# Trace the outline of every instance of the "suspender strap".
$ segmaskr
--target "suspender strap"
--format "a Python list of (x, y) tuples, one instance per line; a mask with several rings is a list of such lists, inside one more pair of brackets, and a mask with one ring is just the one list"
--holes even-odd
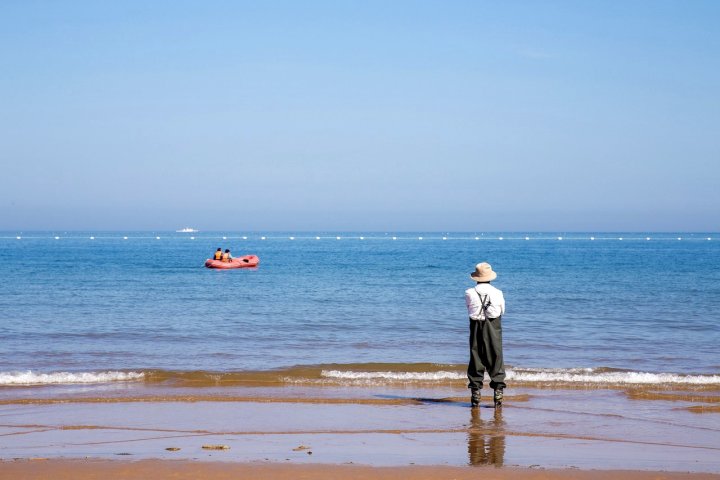
[(486, 319), (488, 318), (487, 313), (487, 308), (489, 307), (490, 303), (489, 299), (489, 295), (485, 295), (485, 299), (475, 288), (476, 293), (477, 293), (481, 303), (481, 307), (480, 312), (485, 318)]

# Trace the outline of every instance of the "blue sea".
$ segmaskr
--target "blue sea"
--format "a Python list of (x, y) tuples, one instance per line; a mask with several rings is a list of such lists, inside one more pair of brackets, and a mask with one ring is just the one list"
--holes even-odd
[[(720, 371), (720, 235), (704, 233), (636, 233), (228, 232), (0, 232), (0, 383), (27, 376), (98, 372), (140, 372), (149, 370), (237, 372), (277, 369), (300, 365), (383, 363), (463, 364), (467, 359), (468, 321), (463, 292), (474, 284), (468, 277), (477, 262), (489, 261), (499, 276), (494, 284), (505, 293), (507, 308), (503, 323), (506, 365), (531, 372), (616, 372), (716, 376)], [(230, 248), (235, 256), (254, 253), (261, 258), (258, 269), (217, 271), (202, 266), (217, 248)]]

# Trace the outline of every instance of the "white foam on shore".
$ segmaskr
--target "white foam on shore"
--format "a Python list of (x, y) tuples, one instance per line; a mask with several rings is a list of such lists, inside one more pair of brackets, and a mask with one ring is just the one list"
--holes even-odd
[(122, 372), (118, 371), (96, 372), (79, 372), (75, 373), (69, 372), (41, 373), (35, 373), (31, 371), (24, 372), (0, 372), (0, 386), (9, 385), (38, 385), (61, 384), (83, 384), (106, 383), (120, 381), (135, 381), (144, 379), (144, 373), (140, 372)]
[[(558, 383), (624, 385), (658, 385), (669, 384), (716, 385), (720, 384), (720, 375), (683, 375), (671, 373), (656, 373), (625, 371), (608, 371), (604, 369), (599, 370), (588, 368), (579, 368), (575, 369), (507, 369), (506, 374), (506, 380), (531, 383)], [(325, 378), (364, 382), (374, 381), (378, 382), (397, 382), (463, 380), (467, 378), (464, 372), (454, 371), (418, 372), (385, 371), (371, 372), (323, 370), (320, 375)]]
[(330, 371), (322, 370), (321, 377), (346, 380), (357, 380), (361, 381), (374, 380), (405, 381), (428, 381), (451, 380), (459, 380), (468, 377), (458, 372), (447, 371), (427, 372), (397, 372), (387, 371), (365, 372), (348, 371), (328, 370)]
[(684, 375), (672, 373), (656, 373), (629, 371), (597, 371), (593, 369), (525, 369), (517, 371), (509, 370), (506, 379), (511, 380), (536, 383), (550, 382), (567, 383), (621, 384), (655, 385), (672, 384), (715, 385), (720, 383), (720, 375)]

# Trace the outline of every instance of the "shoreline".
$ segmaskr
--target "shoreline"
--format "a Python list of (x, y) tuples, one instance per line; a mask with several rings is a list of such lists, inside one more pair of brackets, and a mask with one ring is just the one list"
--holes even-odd
[[(67, 386), (119, 385), (174, 388), (237, 387), (260, 386), (275, 387), (302, 386), (354, 387), (419, 385), (441, 387), (463, 386), (467, 380), (465, 363), (427, 363), (366, 362), (362, 363), (347, 363), (307, 364), (256, 370), (180, 370), (149, 368), (75, 371), (58, 370), (49, 372), (28, 370), (0, 371), (0, 393), (6, 388), (16, 389)], [(525, 367), (506, 365), (506, 379), (510, 384), (521, 387), (546, 388), (573, 388), (586, 389), (599, 388), (628, 389), (714, 390), (720, 391), (720, 374), (714, 368), (707, 372), (684, 372), (632, 370), (609, 367)]]

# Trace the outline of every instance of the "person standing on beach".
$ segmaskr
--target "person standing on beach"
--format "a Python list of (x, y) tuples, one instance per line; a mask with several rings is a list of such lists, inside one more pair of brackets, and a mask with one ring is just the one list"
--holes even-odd
[(490, 264), (484, 262), (476, 265), (476, 269), (470, 276), (476, 283), (475, 287), (466, 290), (465, 295), (470, 324), (470, 358), (467, 371), (469, 382), (468, 386), (471, 390), (471, 407), (479, 407), (480, 399), (480, 391), (482, 387), (485, 369), (490, 379), (490, 386), (494, 391), (494, 402), (495, 408), (501, 406), (503, 399), (503, 390), (506, 386), (502, 347), (502, 335), (501, 318), (505, 311), (505, 301), (502, 291), (489, 284), (497, 277)]

